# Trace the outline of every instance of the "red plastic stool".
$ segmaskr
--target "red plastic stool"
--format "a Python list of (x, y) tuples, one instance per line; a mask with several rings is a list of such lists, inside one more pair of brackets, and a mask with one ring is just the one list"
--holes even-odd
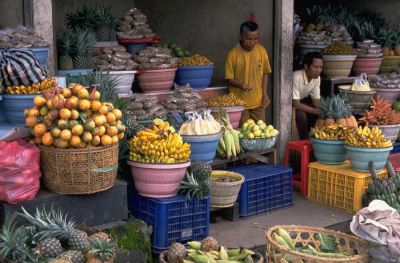
[(293, 175), (293, 186), (300, 187), (300, 192), (303, 197), (307, 197), (308, 179), (308, 165), (310, 161), (313, 157), (313, 152), (312, 145), (311, 141), (307, 140), (301, 140), (297, 141), (289, 141), (286, 148), (285, 154), (284, 165), (289, 167), (289, 156), (291, 150), (299, 151), (301, 155), (301, 167), (300, 174)]

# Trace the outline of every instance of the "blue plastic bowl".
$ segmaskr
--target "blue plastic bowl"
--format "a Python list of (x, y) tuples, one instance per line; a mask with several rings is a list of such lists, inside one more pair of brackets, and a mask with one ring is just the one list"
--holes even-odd
[(323, 140), (312, 138), (311, 138), (314, 154), (314, 155), (318, 162), (330, 165), (335, 165), (343, 163), (346, 159), (346, 150), (345, 150), (343, 141), (339, 140)]
[(345, 145), (344, 146), (347, 152), (347, 155), (350, 161), (350, 165), (352, 169), (357, 171), (364, 172), (370, 172), (369, 167), (369, 162), (372, 161), (374, 162), (376, 171), (382, 170), (385, 165), (388, 158), (389, 154), (393, 147), (381, 148), (374, 148), (356, 147)]
[(33, 99), (36, 94), (23, 95), (7, 94), (3, 94), (2, 108), (4, 116), (9, 123), (17, 125), (24, 125), (25, 121), (24, 110), (30, 108), (34, 107)]
[(48, 54), (49, 48), (47, 47), (33, 47), (31, 48), (30, 48), (33, 52), (35, 56), (39, 62), (41, 66), (45, 68), (46, 66)]
[(208, 88), (211, 81), (211, 79), (214, 69), (214, 65), (209, 65), (211, 66), (179, 66), (176, 73), (175, 82), (180, 85), (184, 85), (189, 84), (194, 89), (204, 89)]
[(133, 55), (140, 51), (141, 50), (151, 45), (150, 43), (131, 43), (129, 44), (125, 43), (123, 44), (129, 53)]
[(189, 143), (191, 151), (190, 159), (193, 163), (193, 161), (203, 161), (207, 163), (211, 163), (216, 155), (216, 151), (218, 144), (219, 140), (221, 137), (221, 133), (216, 134), (206, 135), (182, 135), (183, 141)]

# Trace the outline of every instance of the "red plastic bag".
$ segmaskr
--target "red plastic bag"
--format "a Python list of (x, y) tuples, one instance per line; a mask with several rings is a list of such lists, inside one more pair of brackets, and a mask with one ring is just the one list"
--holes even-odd
[(15, 204), (34, 199), (40, 187), (40, 178), (41, 174), (40, 169), (40, 151), (38, 147), (23, 140), (14, 140), (16, 141), (6, 142), (0, 141), (0, 201), (4, 201), (10, 204)]

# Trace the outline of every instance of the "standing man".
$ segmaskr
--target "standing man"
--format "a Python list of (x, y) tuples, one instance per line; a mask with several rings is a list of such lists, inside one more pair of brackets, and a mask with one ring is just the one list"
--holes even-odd
[(321, 54), (317, 52), (310, 52), (305, 55), (303, 61), (303, 69), (293, 72), (293, 96), (292, 105), (295, 109), (296, 114), (295, 116), (297, 129), (301, 140), (308, 139), (308, 135), (310, 128), (314, 126), (317, 119), (320, 113), (318, 107), (320, 103), (320, 75), (322, 71), (323, 61)]
[(256, 121), (261, 120), (265, 121), (266, 109), (270, 105), (270, 100), (267, 94), (267, 83), (268, 73), (271, 73), (271, 70), (267, 53), (265, 48), (258, 43), (259, 39), (258, 25), (253, 22), (243, 22), (240, 27), (240, 39), (239, 44), (232, 48), (228, 54), (225, 66), (225, 78), (229, 84), (229, 92), (233, 93), (243, 100), (246, 104), (245, 109), (241, 117), (240, 124), (244, 123), (247, 119), (251, 118)]

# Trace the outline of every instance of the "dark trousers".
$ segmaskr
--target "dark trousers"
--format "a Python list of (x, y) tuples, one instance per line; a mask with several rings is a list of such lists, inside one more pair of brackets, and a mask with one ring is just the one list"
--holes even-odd
[[(309, 132), (311, 127), (314, 127), (316, 121), (318, 117), (318, 115), (311, 114), (301, 111), (296, 110), (296, 124), (300, 140), (304, 140), (308, 139)], [(301, 103), (306, 104), (313, 107), (313, 105), (310, 97), (308, 97), (300, 101)]]

